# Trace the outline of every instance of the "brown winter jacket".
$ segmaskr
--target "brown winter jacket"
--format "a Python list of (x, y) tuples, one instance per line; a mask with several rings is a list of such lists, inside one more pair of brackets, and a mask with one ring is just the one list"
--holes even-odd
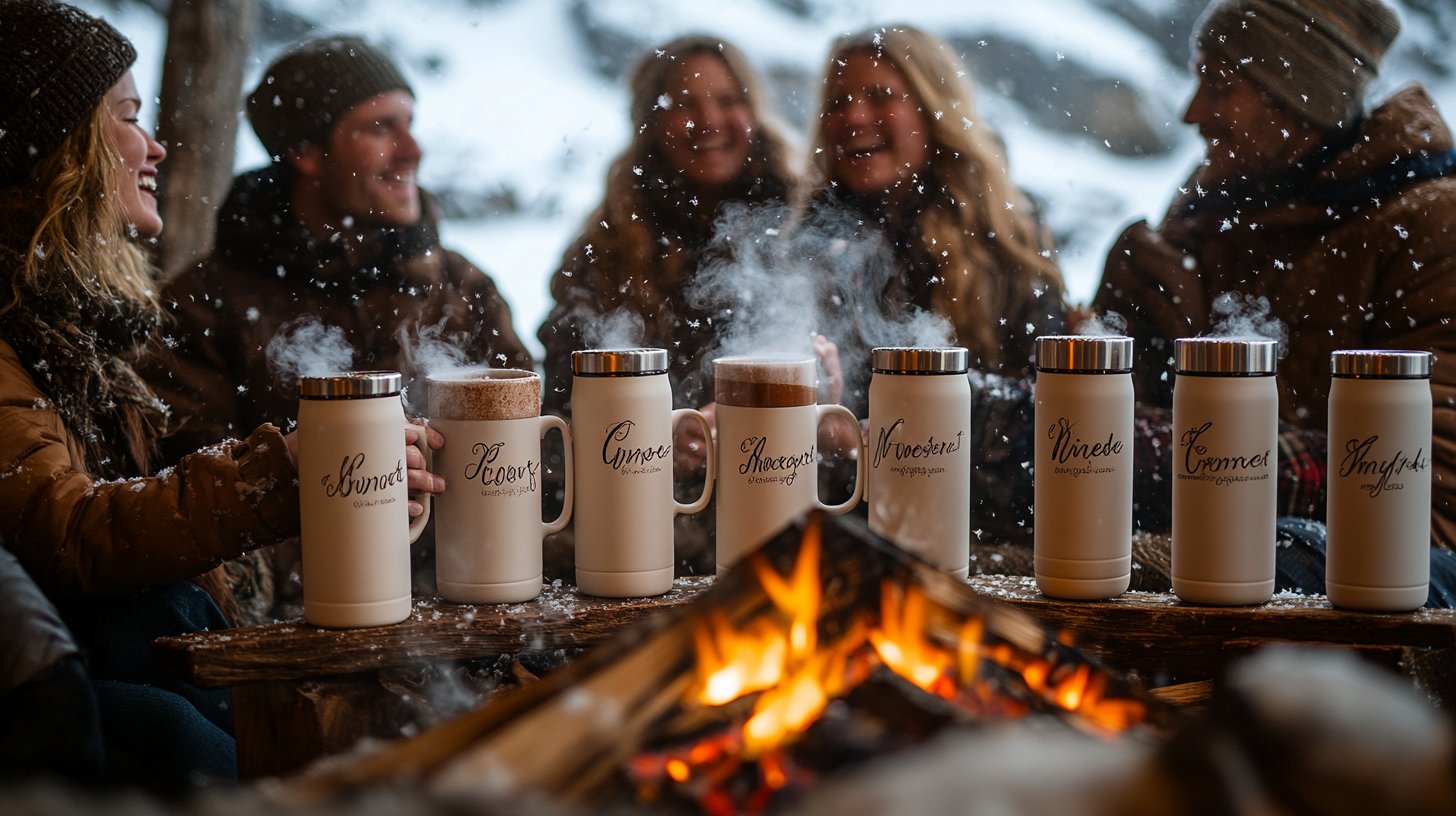
[(446, 345), (457, 354), (452, 363), (530, 369), (531, 357), (513, 328), (510, 309), (488, 276), (457, 253), (441, 248), (430, 212), (409, 230), (369, 230), (359, 252), (348, 254), (338, 244), (316, 241), (290, 213), (287, 172), (275, 166), (238, 177), (220, 214), (215, 248), (210, 255), (184, 271), (164, 289), (162, 300), (173, 320), (161, 332), (165, 348), (142, 369), (143, 376), (171, 410), (173, 431), (162, 444), (169, 458), (246, 433), (266, 421), (287, 429), (297, 414), (296, 378), (270, 366), (269, 344), (286, 323), (304, 318), (341, 331), (353, 354), (353, 368), (398, 370), (405, 374), (413, 409), (425, 413), (421, 352), (438, 357)]
[(97, 482), (71, 433), (10, 345), (0, 340), (0, 543), (13, 552), (36, 582), (53, 598), (66, 599), (128, 594), (193, 577), (249, 549), (297, 534), (299, 517), (295, 469), (278, 429), (263, 426), (243, 441), (200, 451), (154, 477)]
[(1191, 181), (1155, 233), (1144, 222), (1129, 226), (1112, 249), (1094, 308), (1122, 313), (1139, 345), (1138, 399), (1167, 406), (1171, 398), (1171, 340), (1209, 331), (1212, 301), (1223, 292), (1267, 298), (1270, 312), (1288, 331), (1279, 370), (1280, 418), (1294, 425), (1323, 431), (1327, 425), (1331, 351), (1342, 349), (1408, 349), (1433, 351), (1437, 356), (1432, 380), (1435, 407), (1432, 540), (1443, 547), (1456, 547), (1456, 297), (1456, 171), (1451, 133), (1422, 88), (1412, 87), (1398, 92), (1363, 121), (1356, 132), (1328, 144), (1329, 160), (1310, 162), (1314, 175), (1228, 197), (1209, 195), (1200, 199)]

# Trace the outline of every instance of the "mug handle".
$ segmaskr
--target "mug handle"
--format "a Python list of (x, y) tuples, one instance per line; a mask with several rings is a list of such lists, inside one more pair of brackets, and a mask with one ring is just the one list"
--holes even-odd
[(707, 440), (705, 465), (706, 473), (705, 482), (700, 497), (689, 505), (674, 501), (676, 514), (692, 514), (700, 512), (705, 509), (710, 500), (715, 485), (716, 463), (716, 444), (713, 438), (712, 428), (706, 417), (696, 409), (685, 408), (674, 410), (671, 415), (671, 432), (675, 434), (678, 424), (685, 419), (696, 421), (703, 430), (705, 440)]
[[(409, 533), (409, 542), (413, 543), (420, 537), (431, 516), (433, 494), (423, 493), (415, 499), (421, 502), (424, 507), (424, 512), (419, 516), (410, 520), (408, 529)], [(426, 470), (433, 470), (433, 459), (432, 452), (427, 442), (427, 433), (421, 433), (412, 444), (420, 450), (423, 456)]]
[(573, 478), (574, 473), (572, 436), (568, 424), (557, 415), (541, 415), (540, 436), (542, 440), (551, 429), (558, 429), (561, 435), (564, 452), (564, 465), (565, 489), (562, 509), (555, 520), (543, 524), (543, 534), (548, 535), (560, 532), (570, 521), (574, 507)]
[[(824, 511), (833, 514), (844, 514), (858, 505), (862, 497), (865, 478), (865, 467), (866, 453), (862, 434), (857, 433), (856, 475), (852, 494), (845, 502), (835, 505), (825, 505), (816, 493), (815, 504)], [(836, 404), (822, 404), (817, 406), (818, 412), (815, 431), (827, 415), (838, 414), (848, 419), (857, 430), (860, 425), (855, 415), (844, 406)]]

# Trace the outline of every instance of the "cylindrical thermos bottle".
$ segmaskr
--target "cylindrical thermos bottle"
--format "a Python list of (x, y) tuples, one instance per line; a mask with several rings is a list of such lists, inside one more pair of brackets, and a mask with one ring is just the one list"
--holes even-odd
[[(401, 399), (402, 375), (392, 371), (369, 371), (301, 379), (298, 424), (298, 475), (301, 509), (302, 576), (305, 620), (316, 625), (335, 627), (377, 626), (403, 621), (411, 612), (411, 574), (410, 543), (421, 534), (429, 512), (411, 522), (408, 512), (405, 418)], [(428, 511), (430, 505), (428, 495), (422, 498)]]
[(578, 587), (586, 594), (607, 597), (655, 596), (671, 590), (674, 573), (674, 514), (700, 512), (710, 500), (714, 484), (714, 450), (709, 445), (706, 478), (700, 498), (688, 505), (675, 501), (673, 485), (673, 432), (680, 421), (699, 422), (705, 438), (711, 438), (710, 426), (699, 411), (673, 408), (666, 350), (652, 348), (577, 351), (572, 353), (572, 437), (575, 473), (575, 562)]
[(1335, 606), (1375, 611), (1409, 611), (1424, 605), (1428, 597), (1430, 558), (1431, 474), (1433, 400), (1430, 384), (1432, 354), (1421, 351), (1337, 351), (1332, 354), (1332, 380), (1329, 400), (1326, 594)]
[(1129, 587), (1131, 562), (1133, 466), (1132, 441), (1134, 396), (1131, 377), (1133, 341), (1126, 336), (1046, 336), (1037, 338), (1034, 407), (1034, 572), (1039, 589), (1049, 596), (1081, 600), (1104, 599), (1122, 594)]
[(1184, 601), (1217, 605), (1248, 605), (1266, 602), (1274, 591), (1277, 492), (1276, 473), (1278, 421), (1277, 341), (1194, 338), (1175, 340), (1174, 427), (1172, 529), (1172, 589)]
[(970, 424), (971, 401), (967, 349), (958, 347), (883, 347), (872, 350), (872, 375), (869, 392), (868, 463), (866, 484), (870, 529), (959, 577), (967, 577), (969, 564)]

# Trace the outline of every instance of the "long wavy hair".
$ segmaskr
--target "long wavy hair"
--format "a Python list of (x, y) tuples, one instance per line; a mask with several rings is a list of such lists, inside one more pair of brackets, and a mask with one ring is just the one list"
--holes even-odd
[(108, 112), (104, 102), (50, 155), (42, 159), (22, 183), (0, 191), (0, 221), (11, 225), (7, 231), (24, 239), (24, 246), (15, 247), (23, 257), (0, 304), (0, 316), (17, 307), (26, 292), (66, 291), (79, 301), (105, 302), (120, 300), (159, 315), (153, 268), (144, 250), (133, 241), (119, 194), (123, 165), (118, 148), (112, 141), (107, 123)]
[(551, 283), (552, 294), (560, 301), (583, 282), (575, 276), (596, 257), (594, 284), (603, 311), (629, 302), (650, 319), (664, 301), (664, 291), (680, 286), (711, 235), (713, 213), (684, 214), (671, 197), (682, 181), (657, 150), (661, 112), (660, 100), (675, 69), (690, 56), (707, 55), (719, 59), (742, 89), (754, 126), (753, 142), (735, 197), (748, 202), (787, 201), (796, 191), (800, 176), (794, 168), (792, 148), (764, 104), (759, 81), (742, 52), (716, 36), (693, 35), (679, 38), (649, 51), (635, 66), (630, 81), (633, 140), (609, 166), (603, 200), (588, 219), (582, 233), (568, 250), (561, 269)]
[(12, 256), (0, 268), (4, 291), (0, 291), (0, 315), (6, 328), (0, 334), (27, 357), (34, 373), (86, 454), (88, 462), (106, 477), (119, 476), (114, 454), (125, 453), (145, 472), (156, 454), (156, 438), (163, 419), (154, 395), (127, 364), (161, 320), (153, 265), (133, 235), (119, 194), (125, 166), (108, 126), (110, 112), (103, 101), (54, 152), (41, 159), (22, 183), (0, 190), (0, 247)]
[[(912, 269), (912, 274), (940, 279), (932, 291), (930, 309), (952, 321), (959, 341), (986, 363), (1003, 364), (998, 318), (1019, 313), (1029, 300), (1049, 288), (1062, 291), (1061, 276), (1053, 257), (1050, 237), (1037, 219), (1031, 200), (1011, 181), (1001, 138), (977, 116), (965, 66), (943, 40), (912, 26), (898, 25), (848, 35), (836, 40), (826, 63), (829, 72), (851, 54), (866, 53), (890, 63), (904, 76), (919, 106), (926, 112), (932, 152), (925, 205), (909, 215), (913, 222), (907, 233), (914, 236), (913, 258), (899, 258), (900, 264), (933, 264), (933, 268)], [(830, 155), (821, 114), (812, 132), (813, 161), (822, 185), (815, 199), (829, 197)], [(827, 99), (820, 99), (819, 111), (826, 110)], [(826, 74), (823, 94), (830, 87)]]

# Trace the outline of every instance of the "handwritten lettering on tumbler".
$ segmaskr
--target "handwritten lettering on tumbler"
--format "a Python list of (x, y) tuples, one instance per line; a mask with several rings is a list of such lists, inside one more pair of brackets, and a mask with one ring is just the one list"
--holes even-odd
[(1180, 447), (1184, 447), (1183, 470), (1177, 474), (1179, 479), (1211, 482), (1220, 486), (1243, 482), (1267, 481), (1270, 477), (1268, 471), (1272, 449), (1245, 455), (1220, 456), (1209, 455), (1208, 446), (1199, 441), (1215, 426), (1211, 420), (1202, 425), (1185, 431), (1180, 438)]
[(1104, 458), (1120, 455), (1126, 446), (1122, 440), (1117, 440), (1114, 432), (1109, 431), (1105, 441), (1086, 442), (1076, 435), (1076, 424), (1065, 417), (1060, 417), (1048, 429), (1048, 438), (1052, 440), (1050, 452), (1053, 473), (1075, 477), (1083, 475), (1111, 473), (1116, 467), (1098, 462)]
[[(504, 442), (486, 443), (477, 441), (472, 447), (472, 453), (478, 458), (473, 462), (467, 464), (464, 471), (465, 478), (471, 481), (477, 481), (485, 488), (517, 488), (506, 495), (517, 495), (523, 492), (532, 492), (536, 490), (539, 462), (529, 459), (523, 463), (511, 464), (499, 461), (505, 446)], [(501, 490), (483, 491), (481, 495), (497, 495)]]
[(405, 483), (406, 477), (403, 460), (398, 460), (393, 470), (371, 475), (362, 472), (367, 457), (362, 451), (352, 456), (346, 454), (342, 459), (338, 475), (325, 474), (320, 481), (327, 498), (345, 498), (356, 496), (353, 507), (365, 507), (392, 503), (396, 500), (391, 497), (373, 499), (368, 498), (369, 494), (380, 492), (399, 484)]
[(814, 462), (815, 458), (815, 446), (812, 445), (802, 453), (777, 456), (768, 456), (764, 454), (768, 441), (767, 437), (755, 437), (751, 436), (744, 439), (740, 446), (740, 452), (747, 454), (747, 458), (738, 468), (739, 474), (748, 477), (746, 481), (750, 484), (767, 483), (779, 483), (787, 487), (793, 484), (797, 477), (799, 469)]
[(1386, 491), (1402, 490), (1405, 484), (1398, 479), (1406, 473), (1419, 474), (1429, 468), (1429, 458), (1423, 456), (1424, 448), (1418, 448), (1413, 456), (1407, 457), (1403, 450), (1397, 450), (1387, 458), (1381, 459), (1376, 456), (1374, 450), (1379, 438), (1377, 434), (1364, 439), (1348, 439), (1345, 445), (1345, 454), (1341, 461), (1338, 474), (1341, 479), (1353, 477), (1372, 480), (1359, 482), (1359, 487), (1373, 498)]
[(897, 463), (888, 470), (903, 477), (930, 476), (945, 473), (947, 468), (931, 465), (916, 465), (905, 460), (932, 459), (953, 454), (960, 450), (964, 431), (957, 431), (954, 441), (936, 440), (932, 434), (922, 443), (908, 443), (892, 439), (906, 421), (901, 417), (888, 427), (880, 429), (872, 457), (872, 467), (877, 470), (888, 459)]
[(602, 452), (602, 462), (622, 475), (646, 474), (660, 472), (663, 468), (663, 462), (672, 459), (672, 445), (652, 445), (632, 447), (620, 443), (626, 442), (635, 426), (635, 421), (623, 420), (610, 428), (605, 437)]

